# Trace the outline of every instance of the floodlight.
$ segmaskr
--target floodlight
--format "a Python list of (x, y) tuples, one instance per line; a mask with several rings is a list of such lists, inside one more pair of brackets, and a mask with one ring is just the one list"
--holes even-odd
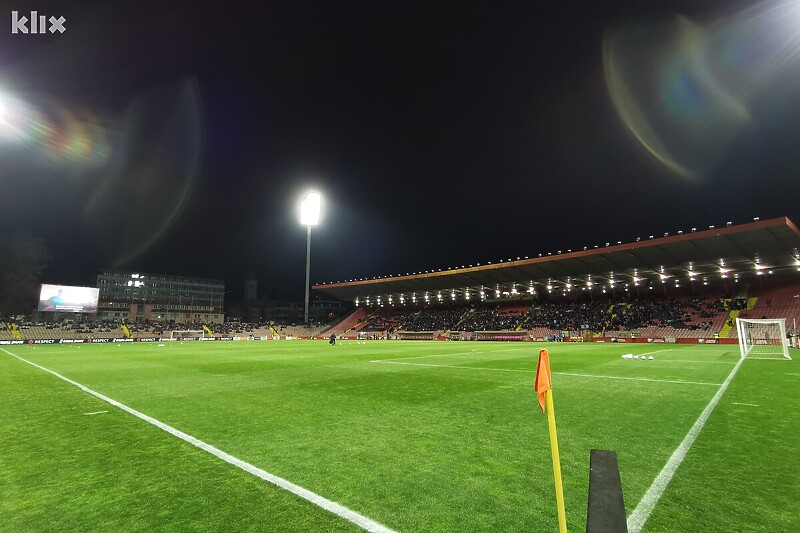
[(301, 203), (300, 221), (302, 225), (310, 226), (314, 226), (318, 225), (321, 211), (321, 194), (314, 192), (309, 192)]

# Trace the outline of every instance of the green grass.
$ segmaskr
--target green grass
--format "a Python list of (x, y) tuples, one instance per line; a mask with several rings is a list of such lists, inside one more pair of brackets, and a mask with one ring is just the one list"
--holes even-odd
[[(250, 463), (399, 531), (556, 531), (557, 525), (546, 417), (539, 410), (532, 384), (539, 344), (414, 342), (342, 342), (334, 348), (321, 341), (259, 342), (11, 346), (3, 349), (50, 369)], [(353, 531), (354, 525), (230, 465), (38, 369), (0, 351), (0, 531)], [(737, 346), (617, 345), (549, 343), (569, 530), (585, 531), (590, 448), (617, 450), (627, 511), (631, 512), (739, 359)], [(651, 515), (644, 531), (799, 531), (800, 459), (795, 443), (800, 427), (800, 363), (746, 360)], [(653, 361), (621, 360), (620, 354), (659, 351)], [(569, 375), (563, 373), (656, 380), (625, 380)], [(704, 384), (670, 383), (666, 380), (699, 382)]]

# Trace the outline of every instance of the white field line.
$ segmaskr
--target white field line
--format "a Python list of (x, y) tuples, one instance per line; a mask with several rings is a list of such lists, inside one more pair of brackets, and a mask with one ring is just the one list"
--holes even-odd
[(436, 357), (440, 357), (464, 355), (490, 355), (494, 353), (525, 350), (524, 346), (515, 348), (487, 351), (487, 352), (476, 350), (468, 352), (445, 353), (439, 354), (432, 354), (407, 357), (383, 359), (369, 362), (396, 361), (400, 361), (414, 359)]
[(102, 411), (92, 412), (88, 413), (84, 413), (84, 415), (95, 415), (107, 413), (110, 411), (104, 410)]
[(675, 363), (708, 364), (723, 364), (734, 365), (739, 361), (713, 361), (691, 360), (669, 359), (658, 359), (653, 361), (655, 363)]
[(185, 433), (112, 399), (92, 390), (85, 386), (44, 367), (24, 359), (4, 349), (0, 348), (4, 352), (11, 356), (52, 375), (78, 388), (83, 391), (159, 428), (168, 433), (207, 452), (224, 461), (268, 482), (294, 494), (358, 526), (366, 531), (380, 533), (395, 533), (391, 529), (340, 504), (327, 499), (293, 483), (254, 466)]
[(752, 407), (759, 407), (759, 405), (757, 404), (748, 403), (732, 402), (733, 405), (747, 406)]
[(412, 366), (423, 367), (446, 368), (492, 371), (519, 373), (524, 373), (532, 375), (535, 374), (535, 370), (507, 369), (463, 366), (453, 365), (443, 365), (419, 363), (407, 363), (399, 361), (389, 360), (374, 360), (369, 363), (375, 363), (390, 364)]
[[(673, 350), (682, 353), (702, 353), (709, 354), (709, 352), (713, 352), (715, 347), (718, 348), (725, 345), (712, 345), (708, 344), (705, 348), (693, 348), (689, 347), (683, 348), (673, 348)], [(730, 345), (735, 347), (735, 349), (726, 349), (721, 353), (730, 353), (739, 356), (740, 352), (737, 345)]]
[(636, 354), (639, 355), (648, 355), (661, 353), (665, 352), (674, 351), (674, 349), (670, 349), (659, 350), (647, 352), (640, 354)]
[(629, 533), (640, 533), (655, 506), (666, 489), (672, 478), (704, 426), (706, 422), (741, 366), (744, 359), (740, 359), (696, 421), (682, 441), (673, 453), (627, 520), (627, 524)]
[[(589, 378), (604, 379), (610, 379), (666, 383), (719, 386), (719, 383), (715, 383), (675, 380), (666, 380), (647, 378), (601, 375), (561, 372), (552, 372), (553, 375), (558, 375)], [(412, 366), (442, 368), (448, 368), (474, 370), (523, 373), (534, 375), (536, 370), (505, 369), (495, 368), (432, 364), (416, 363), (407, 363), (399, 361), (381, 360), (369, 361), (375, 363), (391, 364)]]
[(611, 376), (576, 373), (556, 372), (551, 372), (555, 375), (562, 375), (583, 377), (592, 378), (600, 378), (611, 379), (626, 380), (664, 383), (687, 384), (702, 385), (719, 386), (719, 383), (702, 382), (678, 380), (666, 380), (650, 378), (645, 378), (621, 376)]

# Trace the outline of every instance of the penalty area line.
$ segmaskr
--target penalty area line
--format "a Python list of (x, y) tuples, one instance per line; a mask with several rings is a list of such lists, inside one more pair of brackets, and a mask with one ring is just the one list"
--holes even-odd
[(50, 374), (105, 402), (110, 404), (204, 451), (244, 471), (291, 493), (356, 525), (366, 531), (378, 533), (395, 533), (391, 529), (340, 504), (327, 499), (315, 493), (239, 459), (200, 440), (91, 389), (58, 373), (16, 355), (4, 349), (0, 348), (5, 353), (25, 363)]
[(627, 520), (628, 533), (640, 533), (657, 503), (660, 499), (677, 470), (703, 428), (706, 422), (741, 366), (744, 359), (743, 357), (732, 370), (684, 438), (655, 479)]

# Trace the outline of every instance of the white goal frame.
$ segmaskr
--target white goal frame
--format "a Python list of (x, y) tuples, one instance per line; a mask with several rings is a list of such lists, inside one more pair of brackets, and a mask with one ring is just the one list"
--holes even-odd
[(741, 356), (743, 358), (748, 357), (756, 359), (782, 359), (791, 360), (788, 349), (789, 342), (787, 338), (784, 318), (774, 319), (746, 319), (736, 318), (736, 324)]
[(170, 339), (193, 338), (198, 338), (202, 339), (206, 338), (206, 334), (205, 330), (172, 330), (170, 333)]

